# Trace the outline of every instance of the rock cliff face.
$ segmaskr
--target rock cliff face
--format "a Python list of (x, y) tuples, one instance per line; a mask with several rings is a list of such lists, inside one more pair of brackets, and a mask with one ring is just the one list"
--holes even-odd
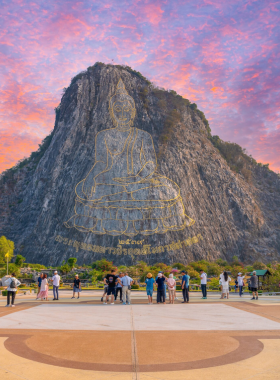
[[(50, 265), (56, 265), (73, 256), (78, 257), (78, 263), (88, 263), (104, 257), (118, 264), (131, 264), (142, 259), (150, 263), (161, 262), (171, 263), (203, 259), (214, 260), (220, 257), (229, 260), (235, 255), (245, 262), (280, 260), (280, 180), (278, 175), (267, 168), (256, 164), (249, 165), (250, 179), (231, 170), (227, 162), (213, 144), (207, 122), (202, 113), (192, 103), (173, 92), (153, 87), (141, 74), (124, 67), (96, 64), (86, 71), (73, 78), (57, 109), (54, 131), (44, 142), (39, 151), (13, 169), (3, 174), (0, 183), (0, 232), (15, 242), (16, 252), (26, 257), (28, 262), (37, 262)], [(124, 113), (129, 118), (133, 113), (133, 102), (130, 97), (134, 100), (136, 112), (132, 127), (124, 127)], [(124, 84), (123, 97), (115, 98), (120, 78)], [(117, 112), (121, 112), (122, 123), (117, 126)], [(113, 100), (109, 111), (111, 96)]]

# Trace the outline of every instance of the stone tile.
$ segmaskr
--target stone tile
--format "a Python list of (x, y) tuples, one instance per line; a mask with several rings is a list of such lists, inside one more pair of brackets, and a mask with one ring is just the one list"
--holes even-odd
[(54, 305), (41, 305), (30, 309), (19, 311), (14, 313), (0, 318), (0, 328), (9, 329), (41, 329), (66, 330), (129, 331), (134, 330), (141, 331), (157, 331), (166, 330), (170, 331), (207, 330), (280, 330), (280, 323), (271, 320), (253, 313), (235, 308), (222, 304), (198, 304), (176, 305), (134, 305), (130, 307), (121, 305), (84, 305), (56, 304)]

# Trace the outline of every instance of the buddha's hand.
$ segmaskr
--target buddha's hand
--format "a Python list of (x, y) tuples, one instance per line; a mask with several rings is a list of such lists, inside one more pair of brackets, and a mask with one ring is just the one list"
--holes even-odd
[(89, 200), (90, 199), (92, 198), (92, 194), (94, 193), (94, 189), (91, 183), (90, 185), (89, 182), (85, 181), (83, 185), (83, 192)]
[(140, 182), (143, 179), (137, 175), (135, 176), (119, 177), (117, 177), (113, 178), (114, 181), (122, 184), (127, 184)]

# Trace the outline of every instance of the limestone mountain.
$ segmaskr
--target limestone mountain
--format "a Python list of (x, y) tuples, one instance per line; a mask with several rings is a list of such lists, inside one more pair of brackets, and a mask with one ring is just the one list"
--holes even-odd
[(73, 256), (77, 257), (79, 265), (105, 257), (117, 264), (131, 264), (142, 259), (150, 263), (161, 262), (172, 263), (203, 259), (212, 260), (219, 258), (230, 260), (235, 255), (246, 263), (261, 260), (266, 262), (280, 258), (280, 177), (264, 165), (258, 164), (236, 144), (227, 143), (212, 135), (204, 114), (192, 103), (175, 92), (156, 87), (139, 73), (128, 67), (108, 65), (97, 63), (72, 79), (70, 86), (64, 92), (60, 104), (56, 109), (55, 129), (44, 139), (38, 151), (31, 154), (30, 158), (22, 160), (17, 166), (4, 172), (0, 180), (0, 234), (15, 242), (15, 254), (19, 253), (26, 257), (28, 262), (37, 262), (50, 265), (57, 265)]

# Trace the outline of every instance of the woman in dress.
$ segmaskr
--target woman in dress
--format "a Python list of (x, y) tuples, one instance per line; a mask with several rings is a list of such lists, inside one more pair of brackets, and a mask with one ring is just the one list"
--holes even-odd
[(48, 299), (48, 294), (49, 286), (46, 272), (43, 276), (43, 279), (42, 279), (40, 291), (37, 298), (38, 300), (40, 297), (42, 302), (44, 298), (46, 301), (50, 301)]
[(79, 294), (78, 295), (78, 299), (80, 298), (81, 286), (81, 282), (78, 276), (78, 274), (76, 274), (75, 277), (73, 284), (73, 294), (72, 299), (75, 298), (75, 293)]
[(228, 300), (229, 296), (229, 284), (231, 280), (231, 279), (226, 271), (224, 271), (220, 278), (221, 280), (222, 290), (222, 294), (220, 298), (223, 299), (225, 295)]

